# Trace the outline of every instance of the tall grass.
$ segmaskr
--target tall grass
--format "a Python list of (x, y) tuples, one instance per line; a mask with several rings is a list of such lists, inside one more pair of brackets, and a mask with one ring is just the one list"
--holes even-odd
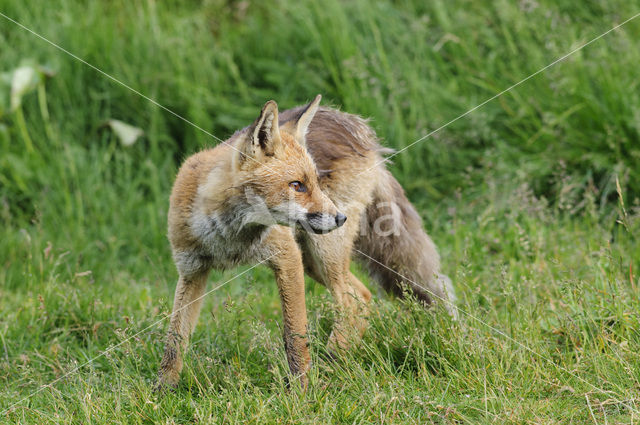
[[(454, 278), (462, 309), (472, 314), (456, 325), (443, 315), (379, 295), (363, 345), (334, 363), (325, 360), (324, 346), (334, 313), (325, 290), (310, 283), (308, 291), (315, 366), (309, 395), (285, 390), (286, 366), (279, 337), (278, 297), (269, 272), (259, 269), (208, 296), (181, 386), (176, 393), (160, 399), (150, 393), (164, 328), (157, 325), (0, 417), (6, 423), (296, 422), (384, 423), (605, 423), (638, 421), (640, 327), (638, 298), (640, 182), (639, 18), (393, 158), (391, 168), (420, 210), (442, 254), (445, 271)], [(57, 0), (44, 4), (5, 0), (0, 11), (222, 139), (251, 122), (266, 99), (275, 98), (283, 109), (323, 94), (325, 103), (368, 117), (385, 144), (399, 150), (640, 11), (638, 2), (498, 1), (296, 2)], [(153, 323), (169, 311), (175, 277), (165, 236), (168, 193), (178, 165), (188, 154), (218, 141), (22, 29), (0, 17), (0, 104), (0, 383), (1, 409)], [(10, 108), (11, 72), (23, 64), (52, 73), (22, 98), (21, 108)], [(126, 148), (103, 123), (116, 118), (145, 130), (144, 138)], [(543, 357), (491, 330), (477, 319), (511, 336)], [(212, 276), (219, 283), (235, 275), (230, 271)]]

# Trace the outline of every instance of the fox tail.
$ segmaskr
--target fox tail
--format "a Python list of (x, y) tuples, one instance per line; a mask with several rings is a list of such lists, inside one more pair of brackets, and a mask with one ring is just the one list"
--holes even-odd
[(381, 166), (380, 179), (374, 192), (373, 200), (368, 206), (362, 219), (362, 227), (355, 245), (357, 259), (367, 266), (370, 276), (375, 280), (388, 292), (403, 296), (406, 288), (419, 300), (428, 305), (440, 300), (452, 316), (457, 318), (457, 310), (454, 305), (455, 295), (452, 283), (448, 276), (440, 273), (440, 259), (433, 241), (424, 231), (421, 218), (406, 196), (400, 184), (385, 167)]

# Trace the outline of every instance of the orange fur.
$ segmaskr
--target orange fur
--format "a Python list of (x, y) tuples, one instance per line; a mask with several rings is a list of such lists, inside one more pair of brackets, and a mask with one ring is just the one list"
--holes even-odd
[[(434, 245), (423, 230), (421, 221), (397, 182), (385, 168), (381, 155), (385, 151), (378, 143), (374, 132), (362, 118), (327, 108), (318, 108), (320, 96), (308, 105), (279, 113), (274, 101), (267, 102), (253, 124), (235, 134), (224, 143), (191, 156), (181, 167), (172, 190), (168, 219), (169, 237), (175, 262), (180, 275), (164, 354), (159, 373), (159, 386), (171, 386), (177, 383), (182, 365), (182, 354), (197, 320), (200, 304), (196, 299), (203, 293), (208, 272), (211, 268), (224, 269), (238, 264), (265, 261), (274, 272), (282, 304), (284, 339), (290, 368), (304, 387), (310, 362), (304, 289), (304, 271), (328, 288), (336, 301), (340, 314), (329, 341), (329, 348), (335, 352), (348, 348), (350, 340), (364, 333), (371, 292), (350, 271), (351, 253), (356, 247), (375, 260), (368, 262), (373, 276), (388, 290), (401, 294), (401, 286), (405, 284), (421, 299), (430, 304), (433, 295), (453, 300), (453, 293), (447, 278), (439, 274), (439, 259)], [(376, 265), (375, 261), (400, 269), (412, 282), (404, 282), (399, 277)], [(396, 228), (394, 233), (382, 235), (376, 230), (381, 218)]]

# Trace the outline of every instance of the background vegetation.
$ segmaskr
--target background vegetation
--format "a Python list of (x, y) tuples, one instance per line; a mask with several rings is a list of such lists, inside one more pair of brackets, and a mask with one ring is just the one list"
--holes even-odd
[[(637, 423), (640, 419), (640, 336), (639, 301), (640, 161), (639, 18), (393, 158), (392, 170), (420, 210), (459, 293), (463, 321), (454, 324), (438, 309), (426, 312), (413, 303), (376, 296), (371, 327), (359, 349), (332, 363), (322, 357), (333, 313), (327, 291), (310, 281), (307, 289), (314, 361), (311, 390), (305, 395), (285, 389), (286, 364), (279, 333), (279, 301), (270, 271), (255, 268), (207, 297), (178, 391), (158, 398), (151, 389), (160, 355), (165, 322), (152, 325), (169, 313), (176, 276), (165, 235), (168, 192), (180, 161), (194, 151), (217, 143), (215, 139), (0, 16), (0, 353), (1, 423), (550, 423)], [(253, 120), (264, 101), (273, 97), (285, 109), (323, 93), (324, 102), (368, 117), (387, 146), (400, 149), (640, 11), (639, 1), (383, 1), (143, 1), (53, 0), (45, 3), (2, 0), (0, 11), (222, 139)], [(104, 122), (118, 119), (145, 130), (143, 138), (125, 147)], [(35, 69), (24, 92), (11, 92), (17, 69)], [(44, 386), (123, 340), (120, 346), (48, 388)], [(216, 285), (234, 276), (237, 271), (211, 275)], [(12, 405), (40, 388), (36, 396)]]

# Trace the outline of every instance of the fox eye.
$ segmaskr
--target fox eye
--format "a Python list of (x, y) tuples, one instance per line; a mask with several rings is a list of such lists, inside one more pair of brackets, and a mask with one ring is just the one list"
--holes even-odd
[(291, 188), (297, 192), (306, 192), (307, 190), (306, 186), (301, 182), (299, 181), (292, 181), (294, 182), (290, 182), (289, 185)]

